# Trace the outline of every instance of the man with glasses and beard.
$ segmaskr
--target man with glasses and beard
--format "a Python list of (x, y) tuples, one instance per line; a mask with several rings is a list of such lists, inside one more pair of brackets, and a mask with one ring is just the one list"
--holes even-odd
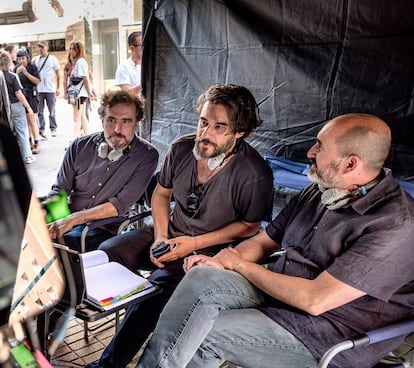
[[(79, 251), (81, 234), (86, 222), (121, 215), (127, 212), (131, 207), (143, 194), (158, 164), (158, 152), (151, 144), (136, 135), (143, 113), (144, 104), (141, 98), (124, 90), (106, 92), (102, 97), (98, 112), (102, 122), (103, 131), (78, 138), (70, 145), (65, 154), (63, 162), (51, 191), (47, 196), (51, 197), (57, 195), (63, 189), (69, 197), (70, 216), (48, 224), (50, 235), (52, 239), (63, 237), (66, 245)], [(96, 249), (101, 242), (114, 235), (109, 231), (99, 228), (88, 232), (86, 240), (87, 251)]]
[[(110, 344), (105, 350), (99, 362), (87, 366), (90, 367), (125, 367), (130, 361), (155, 327), (161, 311), (184, 274), (183, 267), (184, 257), (193, 254), (215, 255), (219, 250), (236, 244), (242, 240), (255, 234), (272, 206), (273, 175), (270, 169), (258, 152), (245, 142), (245, 138), (260, 124), (256, 102), (249, 90), (242, 86), (219, 84), (211, 87), (198, 98), (196, 109), (199, 118), (196, 134), (182, 137), (172, 144), (168, 152), (152, 199), (153, 227), (134, 230), (105, 241), (99, 248), (107, 252), (111, 260), (117, 261), (134, 271), (144, 268), (154, 270), (149, 279), (161, 285), (163, 292), (129, 308), (120, 327)], [(168, 252), (161, 255), (156, 254), (160, 246)], [(173, 195), (175, 208), (170, 212), (170, 202)]]

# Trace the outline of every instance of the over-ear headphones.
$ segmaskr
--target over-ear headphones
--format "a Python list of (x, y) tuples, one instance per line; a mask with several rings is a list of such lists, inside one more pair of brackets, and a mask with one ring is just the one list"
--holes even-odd
[(128, 153), (130, 148), (130, 144), (122, 151), (121, 151), (114, 149), (109, 152), (109, 148), (108, 144), (104, 141), (98, 145), (98, 156), (103, 159), (107, 159), (112, 162), (115, 162), (120, 159), (123, 155)]
[(358, 186), (358, 188), (352, 191), (346, 190), (345, 189), (331, 188), (327, 189), (320, 186), (319, 187), (322, 193), (321, 198), (321, 202), (330, 210), (336, 210), (340, 208), (344, 207), (354, 200), (365, 196), (368, 192), (370, 190), (377, 185), (384, 176), (383, 171), (379, 176), (369, 183), (363, 186)]
[[(237, 139), (236, 143), (234, 147), (228, 154), (222, 153), (217, 156), (211, 157), (208, 160), (208, 168), (212, 171), (223, 165), (226, 159), (227, 159), (232, 155), (238, 152), (240, 145), (240, 139)], [(193, 154), (195, 158), (197, 161), (202, 159), (202, 157), (197, 153), (195, 145), (193, 149)]]

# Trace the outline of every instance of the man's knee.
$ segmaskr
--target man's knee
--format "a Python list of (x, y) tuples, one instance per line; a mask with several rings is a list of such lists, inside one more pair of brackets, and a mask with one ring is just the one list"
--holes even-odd
[(113, 237), (101, 243), (98, 249), (105, 251), (111, 261), (115, 261), (122, 264), (135, 272), (142, 264), (146, 262), (146, 258), (149, 258), (147, 254), (153, 238), (152, 234), (136, 230), (132, 230), (132, 231), (119, 235)]
[(194, 292), (194, 293), (199, 295), (213, 293), (217, 288), (221, 288), (229, 275), (229, 271), (219, 269), (214, 267), (206, 266), (196, 266), (191, 269), (186, 275), (182, 282), (180, 284), (184, 284), (182, 287), (186, 289), (190, 295)]
[(108, 239), (104, 241), (99, 245), (98, 249), (101, 250), (105, 251), (108, 255), (116, 255), (123, 252), (125, 243), (124, 244), (123, 240), (121, 236), (115, 236), (113, 237)]
[(222, 300), (223, 302), (232, 304), (234, 300), (241, 298), (240, 300), (244, 300), (243, 303), (261, 304), (262, 300), (262, 295), (256, 293), (255, 287), (245, 278), (241, 275), (233, 271), (206, 266), (196, 266), (189, 271), (178, 287), (183, 294), (191, 295), (196, 298), (207, 301), (216, 300)]

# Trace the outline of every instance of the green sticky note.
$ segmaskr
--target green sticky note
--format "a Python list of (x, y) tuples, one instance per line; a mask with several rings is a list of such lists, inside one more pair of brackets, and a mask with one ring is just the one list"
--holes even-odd
[(68, 199), (66, 193), (61, 189), (58, 194), (50, 198), (42, 203), (47, 212), (46, 217), (46, 224), (66, 217), (70, 215), (70, 210), (68, 204)]
[(32, 353), (24, 344), (21, 344), (17, 346), (12, 348), (11, 349), (11, 353), (13, 357), (19, 366), (21, 368), (29, 367), (34, 368), (41, 368), (41, 367), (36, 360)]

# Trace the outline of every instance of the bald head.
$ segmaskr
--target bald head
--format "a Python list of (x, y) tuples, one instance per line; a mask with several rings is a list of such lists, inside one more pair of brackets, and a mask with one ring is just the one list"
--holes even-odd
[(373, 115), (365, 114), (359, 114), (355, 113), (351, 114), (342, 115), (331, 120), (323, 129), (332, 130), (335, 134), (335, 141), (337, 145), (338, 153), (342, 158), (351, 155), (357, 155), (362, 161), (366, 170), (374, 172), (378, 172), (383, 166), (385, 161), (388, 157), (391, 145), (391, 131), (387, 124), (381, 119)]

